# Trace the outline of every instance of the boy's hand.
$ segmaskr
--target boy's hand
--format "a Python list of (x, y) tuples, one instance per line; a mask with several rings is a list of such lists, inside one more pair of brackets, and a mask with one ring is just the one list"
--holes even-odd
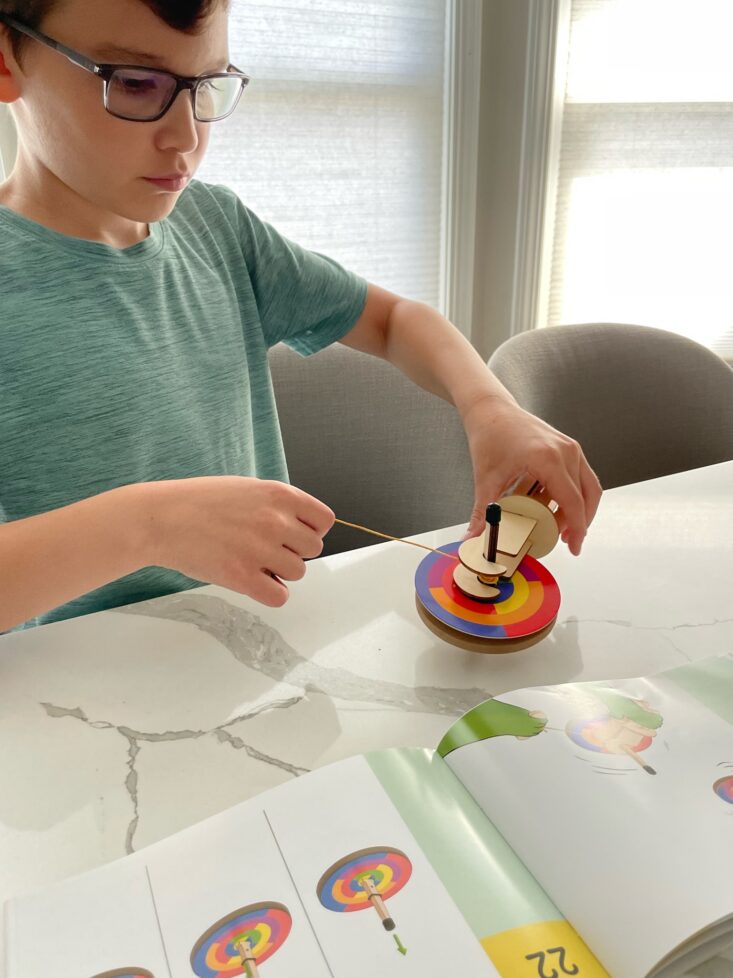
[(304, 559), (318, 556), (322, 550), (324, 536), (333, 525), (334, 513), (323, 503), (299, 489), (283, 483), (252, 478), (221, 476), (145, 483), (138, 487), (138, 510), (143, 530), (141, 537), (144, 563), (171, 568), (195, 579), (226, 587), (248, 595), (263, 604), (274, 607), (283, 605), (288, 597), (288, 587), (282, 582), (302, 579), (305, 573)]
[(463, 417), (474, 467), (475, 503), (467, 536), (477, 536), (485, 527), (485, 510), (488, 503), (498, 501), (521, 479), (521, 491), (528, 491), (535, 480), (544, 486), (559, 506), (557, 517), (562, 537), (573, 554), (579, 554), (586, 533), (599, 505), (602, 489), (579, 444), (512, 402), (499, 397), (489, 396), (474, 403)]

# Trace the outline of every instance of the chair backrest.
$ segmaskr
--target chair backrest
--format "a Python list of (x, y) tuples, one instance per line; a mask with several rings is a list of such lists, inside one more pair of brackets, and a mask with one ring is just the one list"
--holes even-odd
[[(270, 351), (270, 364), (291, 482), (327, 503), (339, 517), (399, 537), (469, 520), (473, 499), (472, 470), (464, 430), (453, 406), (419, 389), (388, 363), (337, 344), (305, 359), (281, 344)], [(326, 536), (324, 553), (334, 553), (379, 542), (375, 537), (338, 526)]]
[(616, 324), (584, 324), (546, 328), (516, 335), (500, 346), (488, 361), (491, 368), (523, 407), (578, 441), (605, 488), (632, 483), (733, 458), (733, 371), (724, 361), (703, 346), (682, 336), (650, 327)]

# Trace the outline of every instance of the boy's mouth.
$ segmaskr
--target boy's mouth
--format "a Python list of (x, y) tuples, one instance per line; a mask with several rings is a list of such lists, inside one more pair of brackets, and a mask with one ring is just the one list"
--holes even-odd
[(169, 192), (176, 192), (182, 190), (190, 179), (189, 175), (182, 175), (181, 174), (163, 177), (145, 177), (146, 182), (150, 183), (160, 188)]

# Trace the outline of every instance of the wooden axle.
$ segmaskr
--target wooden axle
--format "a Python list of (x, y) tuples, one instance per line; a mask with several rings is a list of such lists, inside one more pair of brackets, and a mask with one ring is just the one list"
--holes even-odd
[(395, 924), (386, 908), (383, 900), (370, 876), (366, 876), (360, 880), (360, 884), (367, 893), (370, 901), (377, 912), (385, 929), (389, 931), (395, 930)]
[(486, 510), (486, 523), (485, 540), (483, 554), (484, 558), (489, 562), (496, 563), (499, 532), (502, 513), (501, 508), (497, 503), (491, 503)]
[(260, 975), (250, 942), (246, 939), (235, 942), (235, 947), (237, 951), (241, 956), (242, 962), (247, 978), (260, 978)]

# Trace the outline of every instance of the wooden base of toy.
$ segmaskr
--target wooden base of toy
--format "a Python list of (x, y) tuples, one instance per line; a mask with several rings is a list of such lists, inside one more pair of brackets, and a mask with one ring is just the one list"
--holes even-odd
[(468, 651), (481, 653), (496, 654), (508, 653), (530, 648), (549, 635), (556, 622), (556, 616), (549, 624), (533, 634), (519, 638), (492, 639), (473, 637), (454, 629), (433, 617), (425, 608), (416, 594), (416, 605), (419, 616), (423, 622), (434, 634), (448, 643)]

